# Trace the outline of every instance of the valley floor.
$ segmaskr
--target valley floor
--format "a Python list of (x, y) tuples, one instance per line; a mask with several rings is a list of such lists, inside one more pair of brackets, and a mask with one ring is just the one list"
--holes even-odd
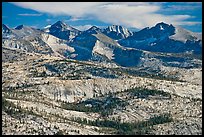
[[(167, 134), (171, 135), (175, 134), (182, 135), (202, 135), (202, 86), (201, 79), (202, 69), (198, 69), (193, 71), (185, 71), (185, 78), (172, 80), (163, 78), (139, 76), (131, 75), (121, 70), (113, 68), (109, 68), (100, 64), (94, 64), (90, 62), (84, 62), (62, 59), (58, 57), (51, 57), (46, 55), (22, 53), (22, 57), (14, 57), (14, 61), (2, 61), (2, 134), (9, 135), (17, 135), (21, 134), (28, 135), (40, 135), (44, 134), (49, 135), (59, 134), (68, 135), (92, 135), (115, 134), (151, 134), (155, 135)], [(189, 80), (189, 77), (193, 77), (194, 81)]]

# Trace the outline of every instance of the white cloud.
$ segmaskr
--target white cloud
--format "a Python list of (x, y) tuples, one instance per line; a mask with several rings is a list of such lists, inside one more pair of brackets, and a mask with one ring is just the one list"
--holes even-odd
[(163, 10), (167, 11), (176, 10), (178, 11), (181, 10), (179, 11), (184, 10), (196, 10), (194, 9), (199, 8), (202, 6), (200, 5), (184, 5), (186, 6), (182, 5), (177, 6), (179, 5), (169, 5), (171, 6), (167, 6), (169, 7)]
[(190, 26), (200, 24), (202, 24), (202, 22), (195, 22), (187, 21), (185, 22), (179, 22), (178, 25), (183, 25)]
[[(68, 2), (64, 3), (60, 2), (16, 2), (18, 3), (13, 3), (13, 4), (26, 8), (35, 10), (39, 12), (47, 13), (55, 16), (60, 15), (66, 15), (71, 16), (71, 21), (75, 21), (83, 19), (96, 19), (106, 23), (122, 25), (126, 27), (143, 28), (143, 27), (152, 26), (159, 22), (165, 22), (171, 24), (177, 24), (175, 25), (183, 24), (187, 21), (184, 21), (193, 17), (186, 15), (164, 15), (158, 12), (162, 9), (162, 4), (160, 3), (156, 4), (152, 3), (134, 2)], [(185, 24), (194, 25), (193, 24), (193, 22), (189, 22)]]
[(50, 19), (46, 19), (46, 22), (49, 23), (53, 20)]
[(28, 13), (24, 13), (22, 14), (17, 14), (20, 16), (42, 16), (42, 14), (32, 14)]
[(68, 20), (65, 21), (77, 21), (84, 20), (84, 18), (81, 18), (73, 17)]

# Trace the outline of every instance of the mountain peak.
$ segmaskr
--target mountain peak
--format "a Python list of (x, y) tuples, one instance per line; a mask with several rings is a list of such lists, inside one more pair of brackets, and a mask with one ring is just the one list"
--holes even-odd
[(3, 24), (2, 25), (2, 33), (7, 33), (11, 31), (9, 27), (7, 25)]
[(19, 30), (23, 30), (21, 29), (26, 30), (32, 30), (33, 28), (29, 26), (23, 25), (23, 24), (18, 26), (14, 29)]
[(110, 25), (112, 26), (108, 26), (107, 30), (108, 29), (111, 31), (116, 31), (116, 29), (123, 28), (125, 28), (123, 26), (119, 25)]
[(155, 25), (170, 25), (164, 22), (160, 22)]
[(57, 21), (57, 22), (51, 25), (49, 25), (45, 27), (44, 27), (43, 31), (48, 33), (54, 36), (64, 40), (70, 40), (74, 38), (74, 37), (80, 33), (80, 31), (72, 27), (61, 21)]
[(22, 24), (22, 25), (17, 26), (15, 29), (20, 30), (26, 26)]
[(127, 38), (127, 37), (132, 35), (132, 32), (128, 30), (129, 29), (122, 27), (124, 26), (116, 25), (110, 25), (112, 26), (108, 26), (105, 30), (104, 28), (104, 33), (110, 37), (116, 40), (123, 39), (123, 38)]
[(63, 28), (67, 28), (67, 24), (61, 21), (58, 21), (51, 26), (52, 27)]
[(155, 28), (157, 28), (161, 30), (165, 30), (167, 28), (174, 28), (172, 24), (169, 24), (162, 22), (158, 23), (155, 25)]
[(92, 27), (85, 31), (85, 32), (92, 33), (97, 33), (97, 31), (101, 31), (99, 30), (101, 29), (96, 26), (92, 26)]
[(101, 29), (96, 26), (93, 26), (87, 30), (98, 30)]
[(62, 24), (66, 25), (67, 24), (61, 21), (58, 21), (54, 24)]
[(7, 25), (3, 24), (2, 23), (2, 28), (5, 29), (9, 29), (9, 27)]
[(119, 32), (120, 34), (120, 30), (125, 30), (125, 28), (119, 25), (110, 25), (112, 26), (107, 26), (109, 27), (105, 29), (108, 31), (112, 31)]

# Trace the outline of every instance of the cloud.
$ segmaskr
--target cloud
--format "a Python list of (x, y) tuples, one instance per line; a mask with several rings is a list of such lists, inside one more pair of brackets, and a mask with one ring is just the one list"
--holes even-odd
[(161, 10), (166, 11), (168, 12), (169, 11), (188, 11), (186, 10), (191, 11), (199, 9), (202, 9), (202, 3), (200, 2), (181, 2), (177, 3), (174, 3), (170, 5), (168, 5), (162, 4), (166, 7)]
[(77, 21), (84, 20), (84, 18), (81, 18), (73, 17), (67, 20), (64, 21), (74, 21), (72, 22)]
[(85, 15), (89, 11), (93, 8), (94, 8), (103, 3), (105, 2), (100, 3), (96, 2), (64, 2), (66, 3), (60, 2), (11, 2), (16, 5), (24, 8), (31, 9), (41, 12), (48, 13), (54, 15), (69, 15), (73, 17), (80, 17)]
[(28, 13), (24, 13), (22, 14), (18, 14), (18, 16), (42, 16), (42, 14), (32, 14)]
[(168, 8), (164, 9), (168, 11), (173, 10), (194, 10), (201, 7), (200, 5), (193, 6), (191, 5), (181, 6), (183, 5), (177, 6), (179, 5), (170, 5), (172, 6), (168, 6)]
[(202, 24), (202, 22), (195, 22), (187, 21), (185, 22), (180, 22), (177, 24), (182, 25), (190, 26), (195, 25)]
[(46, 19), (46, 23), (47, 21), (48, 23), (52, 21), (51, 19)]
[(152, 26), (159, 22), (165, 22), (171, 24), (177, 24), (175, 25), (184, 24), (193, 25), (193, 21), (189, 22), (185, 21), (194, 17), (187, 15), (165, 15), (160, 12), (163, 8), (162, 3), (140, 2), (65, 2), (67, 3), (59, 2), (18, 2), (16, 3), (12, 3), (14, 4), (21, 7), (29, 9), (32, 9), (39, 12), (46, 13), (50, 14), (54, 16), (62, 15), (66, 15), (71, 17), (70, 21), (76, 21), (86, 19), (95, 19), (101, 21), (105, 23), (122, 25), (126, 27), (143, 28), (143, 27)]

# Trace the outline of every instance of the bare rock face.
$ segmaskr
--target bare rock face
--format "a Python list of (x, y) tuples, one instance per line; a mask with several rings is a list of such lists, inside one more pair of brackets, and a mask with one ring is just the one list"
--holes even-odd
[(133, 35), (133, 31), (132, 33), (131, 31), (127, 29), (122, 26), (116, 25), (111, 25), (113, 26), (109, 26), (103, 30), (102, 31), (102, 32), (113, 39), (117, 40), (124, 39), (128, 37)]
[[(77, 80), (55, 81), (56, 83), (52, 85), (42, 85), (40, 88), (42, 93), (46, 94), (53, 99), (57, 98), (61, 100), (70, 102), (74, 102), (74, 97), (77, 96), (82, 99), (85, 98), (92, 98), (95, 94), (99, 96), (108, 94), (109, 93), (122, 92), (125, 90), (137, 87), (147, 87), (150, 89), (158, 89), (163, 90), (166, 92), (172, 93), (176, 94), (180, 96), (192, 98), (200, 98), (201, 100), (202, 96), (201, 87), (198, 87), (193, 84), (185, 84), (181, 82), (173, 82), (161, 80), (149, 79), (142, 78), (138, 77), (139, 78), (119, 79), (107, 79), (101, 78), (86, 80)], [(84, 93), (86, 93), (86, 97), (83, 97)], [(188, 88), (189, 92), (186, 92)], [(120, 83), (120, 85), (117, 84)]]

